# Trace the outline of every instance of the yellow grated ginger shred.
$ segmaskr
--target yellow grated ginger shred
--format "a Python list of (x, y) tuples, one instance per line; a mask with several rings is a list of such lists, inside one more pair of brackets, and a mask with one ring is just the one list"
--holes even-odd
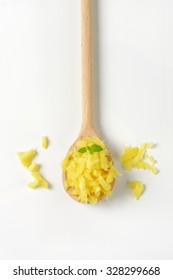
[(18, 152), (17, 154), (19, 158), (19, 159), (23, 165), (23, 166), (27, 168), (28, 167), (29, 167), (31, 163), (33, 158), (34, 158), (37, 153), (34, 149), (31, 149), (25, 152)]
[(158, 172), (154, 165), (156, 162), (154, 158), (146, 153), (147, 148), (152, 148), (154, 145), (154, 143), (146, 143), (142, 144), (138, 147), (125, 147), (123, 153), (120, 157), (120, 160), (125, 170), (129, 171), (133, 168), (142, 169), (146, 169), (150, 170), (153, 174), (157, 174)]
[(33, 172), (38, 172), (40, 168), (40, 164), (36, 163), (31, 163), (31, 164), (28, 169), (28, 171)]
[(29, 186), (27, 187), (34, 188), (41, 187), (45, 188), (49, 188), (49, 185), (47, 181), (40, 175), (38, 171), (32, 171), (31, 174), (34, 180), (35, 181), (33, 181), (27, 185)]
[(49, 144), (48, 137), (46, 136), (42, 136), (41, 141), (41, 145), (43, 149), (47, 149)]
[(133, 194), (134, 198), (139, 199), (139, 198), (143, 192), (144, 190), (144, 186), (142, 182), (140, 181), (131, 181), (129, 182), (128, 183), (129, 187), (133, 192)]
[(31, 149), (25, 152), (18, 152), (17, 154), (23, 166), (29, 171), (33, 178), (33, 181), (27, 185), (31, 188), (41, 187), (45, 188), (49, 188), (49, 185), (47, 181), (41, 176), (39, 172), (40, 168), (40, 164), (32, 162), (33, 159), (37, 153), (34, 149)]
[[(117, 175), (120, 175), (118, 171), (115, 168), (112, 161), (110, 159), (110, 155), (105, 145), (99, 138), (95, 137), (89, 138), (84, 138), (78, 141), (73, 149), (68, 152), (61, 165), (64, 172), (66, 180), (65, 185), (66, 190), (71, 189), (71, 195), (77, 197), (78, 201), (84, 203), (88, 203), (95, 204), (103, 197), (112, 195), (112, 188)], [(99, 145), (101, 149), (99, 152), (90, 153), (90, 151), (85, 149), (86, 146)], [(82, 153), (78, 150), (86, 150)]]

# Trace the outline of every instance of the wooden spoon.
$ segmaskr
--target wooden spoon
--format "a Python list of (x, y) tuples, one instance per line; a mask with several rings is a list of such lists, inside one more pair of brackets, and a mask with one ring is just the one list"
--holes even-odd
[[(93, 115), (94, 111), (93, 104), (94, 89), (93, 82), (93, 43), (92, 20), (92, 10), (93, 0), (81, 0), (81, 28), (82, 42), (81, 46), (82, 66), (82, 124), (80, 132), (76, 140), (69, 150), (73, 149), (77, 141), (78, 141), (85, 137), (97, 137), (99, 138), (94, 128), (94, 120)], [(72, 188), (68, 188), (67, 192), (72, 198), (78, 201), (78, 197), (71, 195)], [(65, 173), (63, 173), (63, 183), (65, 183), (66, 179)], [(110, 155), (109, 160), (113, 162), (113, 161)], [(114, 182), (111, 183), (113, 189), (113, 185), (114, 187)], [(103, 195), (99, 200), (103, 199), (104, 197)]]

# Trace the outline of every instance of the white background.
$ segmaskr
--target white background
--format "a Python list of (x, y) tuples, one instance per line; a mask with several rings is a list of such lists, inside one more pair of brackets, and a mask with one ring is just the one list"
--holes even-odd
[[(95, 64), (95, 113), (96, 127), (99, 134), (106, 142), (115, 159), (122, 151), (124, 145), (137, 145), (145, 141), (155, 141), (158, 145), (150, 152), (158, 161), (159, 174), (155, 176), (147, 171), (124, 172), (124, 176), (118, 179), (112, 198), (95, 206), (79, 204), (71, 199), (65, 192), (62, 185), (60, 164), (69, 147), (75, 139), (80, 128), (81, 116), (80, 51), (80, 0), (0, 0), (0, 148), (1, 152), (0, 165), (1, 174), (0, 185), (0, 259), (173, 259), (173, 253), (173, 114), (173, 2), (169, 0), (94, 0)], [(31, 178), (17, 159), (16, 152), (36, 147), (39, 155), (35, 159), (42, 164), (42, 172), (52, 186), (50, 190), (41, 189), (33, 190), (26, 187)], [(145, 183), (147, 189), (139, 201), (135, 201), (127, 185), (127, 180), (140, 179)], [(40, 148), (40, 137), (45, 134), (50, 138), (50, 147), (46, 152)], [(120, 164), (116, 161), (116, 167), (122, 172)]]

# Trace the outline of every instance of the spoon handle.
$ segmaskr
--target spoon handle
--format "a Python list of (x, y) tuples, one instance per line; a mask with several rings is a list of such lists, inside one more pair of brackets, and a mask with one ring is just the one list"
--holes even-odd
[(81, 36), (82, 41), (81, 45), (82, 67), (82, 130), (88, 130), (93, 129), (93, 97), (94, 93), (93, 80), (93, 42), (92, 21), (92, 10), (93, 0), (81, 0)]

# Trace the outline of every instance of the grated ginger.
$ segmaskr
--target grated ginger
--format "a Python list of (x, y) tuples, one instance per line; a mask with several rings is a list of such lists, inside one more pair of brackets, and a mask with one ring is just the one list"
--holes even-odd
[(31, 149), (25, 152), (18, 152), (17, 154), (19, 158), (19, 159), (23, 165), (23, 166), (27, 168), (28, 167), (29, 167), (31, 163), (33, 158), (34, 158), (37, 153), (34, 149)]
[(28, 187), (32, 188), (41, 187), (48, 188), (49, 186), (48, 182), (41, 176), (39, 172), (40, 168), (40, 164), (31, 162), (37, 153), (34, 149), (31, 149), (25, 152), (18, 152), (17, 154), (22, 164), (31, 174), (34, 180), (30, 183), (29, 182)]
[(38, 171), (32, 171), (31, 174), (34, 180), (35, 181), (33, 181), (27, 185), (29, 186), (27, 187), (34, 188), (41, 187), (45, 188), (49, 188), (49, 185), (47, 181), (40, 175)]
[(40, 164), (36, 163), (31, 163), (31, 164), (28, 169), (28, 171), (33, 172), (38, 172), (40, 168)]
[(43, 149), (47, 149), (49, 144), (48, 137), (46, 136), (42, 136), (41, 141), (41, 145)]
[(84, 138), (78, 141), (73, 149), (68, 152), (61, 165), (63, 170), (65, 174), (65, 189), (70, 191), (70, 195), (77, 197), (78, 201), (85, 203), (89, 203), (94, 204), (104, 197), (112, 195), (112, 187), (117, 175), (120, 175), (118, 171), (115, 168), (112, 161), (110, 160), (110, 156), (109, 152), (103, 142), (99, 138), (95, 137), (89, 138)]
[(127, 184), (129, 184), (129, 187), (132, 191), (133, 189), (133, 194), (134, 198), (139, 199), (139, 198), (143, 192), (144, 190), (144, 186), (142, 182), (140, 181), (131, 181)]
[(152, 148), (154, 145), (154, 143), (145, 143), (143, 144), (142, 144), (138, 147), (125, 147), (123, 153), (120, 157), (120, 160), (126, 170), (129, 171), (133, 168), (142, 169), (146, 169), (150, 170), (153, 174), (157, 174), (158, 172), (154, 165), (156, 162), (154, 158), (146, 153), (146, 149), (148, 148)]

